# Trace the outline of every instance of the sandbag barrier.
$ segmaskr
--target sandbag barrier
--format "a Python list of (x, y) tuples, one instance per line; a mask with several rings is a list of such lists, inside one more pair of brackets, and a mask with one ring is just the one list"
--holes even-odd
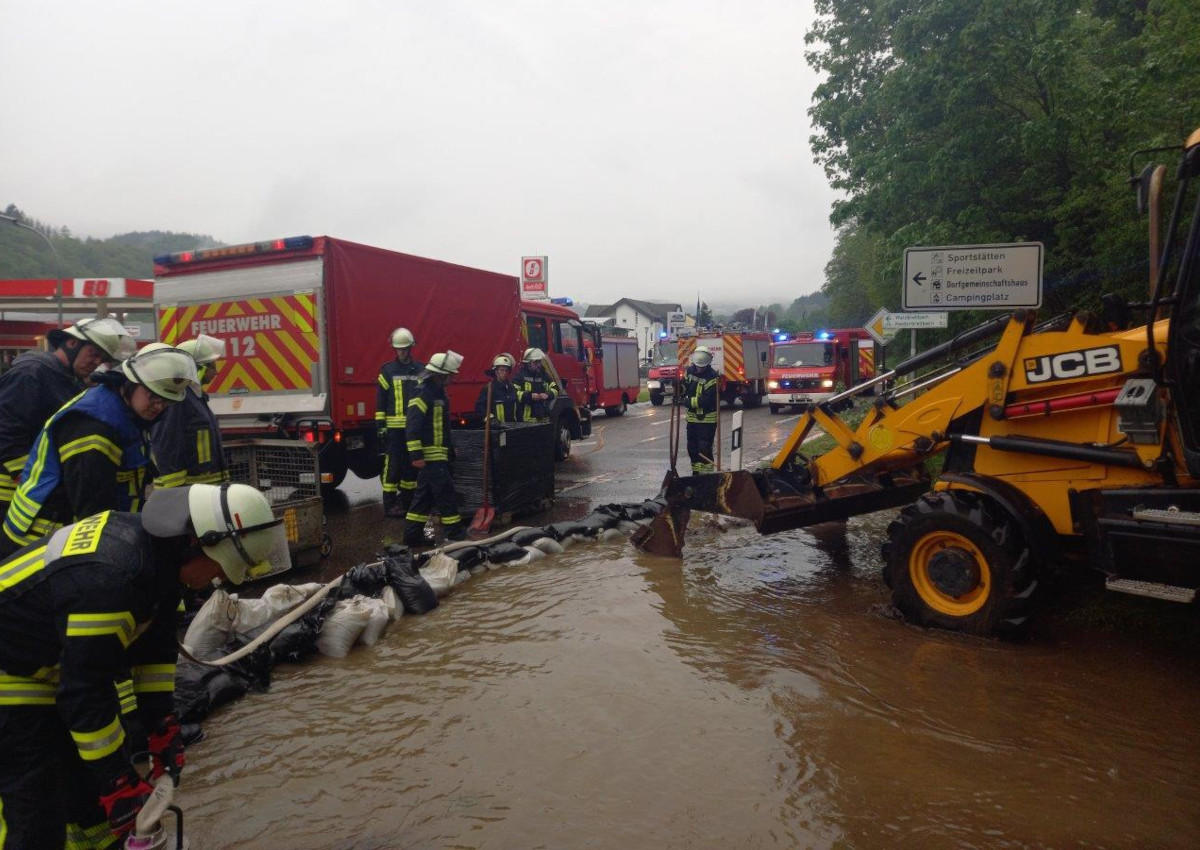
[[(580, 520), (512, 530), (482, 543), (461, 542), (413, 555), (403, 546), (387, 546), (376, 561), (357, 564), (330, 584), (274, 585), (260, 599), (244, 600), (218, 589), (194, 617), (182, 641), (187, 654), (198, 660), (180, 656), (175, 674), (175, 711), (182, 724), (196, 725), (215, 709), (252, 691), (266, 692), (275, 664), (298, 661), (314, 652), (342, 658), (357, 644), (372, 645), (382, 637), (389, 625), (405, 615), (425, 614), (440, 605), (438, 599), (473, 576), (492, 569), (526, 564), (560, 552), (580, 542), (621, 540), (662, 512), (666, 503), (659, 498), (640, 502), (602, 505)], [(270, 630), (279, 632), (239, 657), (241, 651)], [(306, 606), (310, 608), (279, 629), (279, 625)]]

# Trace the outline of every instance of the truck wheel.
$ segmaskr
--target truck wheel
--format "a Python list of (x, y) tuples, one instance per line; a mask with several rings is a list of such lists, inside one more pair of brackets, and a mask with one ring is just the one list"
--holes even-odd
[(783, 405), (773, 403), (769, 403), (769, 410), (770, 414), (775, 415), (780, 413), (782, 409)]
[(885, 560), (884, 577), (892, 591), (894, 604), (911, 623), (988, 636), (1021, 625), (1027, 618), (1038, 583), (1030, 551), (1013, 520), (993, 503), (974, 494), (956, 492), (928, 493), (904, 509), (888, 528), (889, 542), (882, 547)]
[(607, 416), (614, 417), (618, 417), (624, 415), (627, 410), (627, 398), (623, 395), (620, 405), (605, 407), (605, 412)]
[(561, 415), (554, 421), (555, 441), (555, 461), (563, 461), (570, 457), (572, 438), (569, 421), (567, 415)]
[(655, 406), (660, 406), (664, 403), (665, 397), (664, 393), (651, 391), (650, 394), (650, 401)]

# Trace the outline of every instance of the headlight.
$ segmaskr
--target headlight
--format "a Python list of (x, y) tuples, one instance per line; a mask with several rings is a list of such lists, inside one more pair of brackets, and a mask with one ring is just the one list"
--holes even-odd
[(768, 381), (767, 388), (773, 390), (779, 388), (779, 382), (774, 380), (770, 380), (772, 381)]
[(835, 382), (831, 379), (827, 379), (822, 381), (822, 386), (825, 388), (832, 388)]

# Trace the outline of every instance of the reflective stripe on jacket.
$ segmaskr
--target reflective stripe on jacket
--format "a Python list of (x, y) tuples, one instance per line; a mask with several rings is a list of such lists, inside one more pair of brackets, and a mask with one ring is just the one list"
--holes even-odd
[(419, 376), (425, 365), (414, 359), (405, 365), (394, 359), (381, 367), (377, 380), (376, 405), (375, 420), (387, 428), (405, 429), (408, 404), (417, 394), (419, 387)]
[(717, 423), (718, 380), (717, 374), (710, 365), (701, 369), (691, 365), (687, 370), (682, 383), (681, 397), (687, 407), (686, 419), (687, 423)]
[(419, 393), (409, 402), (406, 429), (407, 446), (410, 456), (420, 457), (427, 461), (449, 461), (451, 448), (449, 404), (444, 389), (430, 380), (421, 382)]

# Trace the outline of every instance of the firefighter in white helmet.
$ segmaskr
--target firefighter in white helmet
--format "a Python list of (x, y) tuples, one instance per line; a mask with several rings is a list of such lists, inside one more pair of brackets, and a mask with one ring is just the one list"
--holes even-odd
[(188, 353), (161, 343), (152, 343), (116, 368), (94, 374), (99, 384), (74, 398), (51, 416), (37, 437), (4, 522), (0, 556), (33, 542), (63, 525), (105, 510), (139, 511), (148, 481), (148, 429), (170, 404), (179, 402), (197, 382), (196, 364)]
[(548, 422), (552, 403), (559, 393), (555, 383), (546, 370), (544, 364), (547, 355), (539, 348), (527, 348), (524, 354), (522, 367), (514, 379), (520, 404), (519, 418), (527, 422)]
[(450, 468), (453, 452), (451, 441), (450, 416), (446, 387), (461, 367), (463, 357), (452, 351), (433, 355), (423, 371), (419, 391), (409, 404), (407, 411), (407, 447), (413, 466), (418, 469), (417, 485), (411, 505), (406, 515), (404, 543), (412, 548), (425, 545), (424, 529), (434, 509), (439, 513), (446, 540), (458, 540), (466, 537)]
[[(226, 484), (189, 486), (154, 491), (140, 514), (108, 511), (82, 519), (0, 562), (0, 632), (0, 838), (6, 850), (118, 846), (112, 836), (128, 832), (153, 789), (130, 765), (134, 752), (149, 752), (152, 762), (150, 781), (168, 773), (177, 784), (186, 759), (173, 705), (180, 584), (199, 590), (221, 576), (236, 584), (269, 556), (278, 524), (265, 497), (251, 486)], [(137, 709), (129, 716), (120, 712), (124, 699), (113, 682), (130, 670)]]
[(384, 457), (381, 479), (383, 491), (383, 507), (385, 517), (402, 518), (407, 513), (416, 487), (417, 471), (411, 462), (407, 447), (406, 428), (408, 403), (417, 395), (419, 379), (424, 366), (411, 355), (416, 340), (407, 328), (401, 327), (393, 331), (390, 341), (396, 355), (381, 367), (377, 380), (375, 421), (377, 425), (380, 450)]
[(50, 351), (32, 351), (21, 354), (0, 378), (0, 520), (6, 513), (31, 447), (47, 419), (82, 390), (94, 371), (131, 355), (136, 347), (124, 326), (114, 318), (86, 318), (65, 329), (53, 329), (47, 335)]
[(686, 407), (686, 425), (687, 447), (693, 475), (714, 471), (714, 442), (718, 411), (718, 375), (712, 367), (712, 352), (707, 346), (701, 345), (695, 348), (681, 385), (680, 400)]
[[(490, 413), (496, 423), (509, 424), (517, 421), (517, 413), (519, 405), (517, 391), (512, 379), (512, 373), (515, 366), (515, 359), (511, 354), (501, 353), (495, 357), (490, 368), (485, 373), (492, 379), (490, 383), (492, 407)], [(487, 415), (487, 402), (489, 386), (484, 386), (480, 391), (475, 406), (476, 413), (482, 416)]]
[(198, 386), (191, 388), (180, 403), (171, 405), (151, 427), (152, 457), (156, 471), (155, 488), (173, 487), (199, 483), (220, 483), (228, 478), (219, 423), (208, 402), (209, 397), (204, 388), (212, 383), (218, 372), (226, 351), (225, 340), (203, 334), (181, 343), (177, 347), (192, 356), (197, 368)]

